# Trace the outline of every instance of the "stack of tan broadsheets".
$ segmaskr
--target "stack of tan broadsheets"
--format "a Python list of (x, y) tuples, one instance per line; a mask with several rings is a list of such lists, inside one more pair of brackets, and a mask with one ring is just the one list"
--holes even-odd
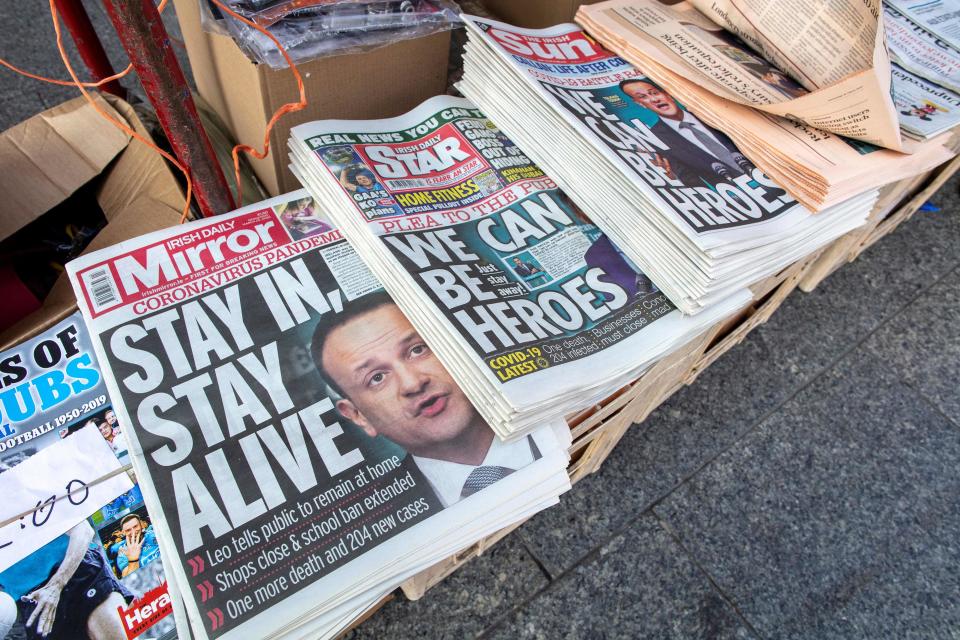
[[(820, 92), (809, 93), (743, 43), (700, 14), (686, 1), (668, 7), (656, 0), (611, 0), (580, 8), (576, 20), (603, 45), (637, 67), (709, 125), (718, 128), (731, 137), (741, 151), (800, 202), (814, 211), (821, 211), (868, 190), (930, 169), (951, 158), (953, 153), (943, 147), (944, 137), (922, 143), (906, 140), (889, 141), (880, 136), (865, 136), (858, 122), (892, 117), (892, 126), (897, 126), (895, 113), (870, 102), (878, 102), (865, 91), (862, 111), (856, 111), (854, 105), (837, 106), (838, 98), (813, 104), (820, 117), (816, 119), (783, 111), (785, 118), (722, 95), (709, 81), (740, 70), (743, 83), (752, 78), (758, 85), (797, 96), (790, 104), (815, 101)], [(862, 140), (844, 138), (804, 123), (814, 121), (820, 124), (828, 121), (832, 110), (840, 124), (834, 127)], [(876, 147), (863, 139), (910, 152), (906, 154)], [(889, 62), (886, 62), (886, 82), (889, 87)], [(752, 83), (748, 90), (757, 92)]]

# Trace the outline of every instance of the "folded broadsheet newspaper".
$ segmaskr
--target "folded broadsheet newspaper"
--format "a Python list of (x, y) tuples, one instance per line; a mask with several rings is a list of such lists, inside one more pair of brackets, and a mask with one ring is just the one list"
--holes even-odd
[(925, 140), (952, 129), (960, 123), (960, 95), (926, 80), (894, 64), (892, 67), (894, 100), (897, 107), (901, 127), (906, 135), (919, 140)]
[(571, 432), (562, 420), (544, 421), (512, 444), (500, 441), (371, 272), (303, 190), (218, 216), (143, 236), (71, 261), (67, 267), (121, 423), (125, 425), (129, 451), (166, 562), (175, 608), (185, 619), (180, 631), (201, 639), (332, 638), (402, 581), (481, 538), (553, 504), (570, 485), (566, 471)]
[(602, 11), (632, 30), (639, 37), (632, 43), (649, 54), (656, 54), (661, 62), (717, 96), (775, 116), (788, 117), (813, 127), (894, 150), (901, 150), (900, 133), (890, 95), (890, 72), (882, 22), (878, 17), (881, 0), (835, 0), (829, 3), (814, 3), (809, 11), (799, 11), (788, 3), (759, 0), (693, 0), (669, 3), (652, 0), (632, 0), (603, 3), (604, 9), (586, 8), (581, 14), (590, 17)]
[(950, 47), (955, 51), (960, 51), (960, 3), (956, 0), (884, 0), (885, 3), (918, 26), (922, 28)]
[(560, 418), (597, 401), (637, 377), (645, 368), (747, 303), (751, 297), (743, 289), (694, 317), (684, 316), (619, 247), (579, 211), (544, 172), (468, 100), (439, 95), (402, 117), (372, 121), (320, 121), (293, 128), (290, 144), (295, 173), (327, 207), (328, 212), (501, 437), (517, 439), (542, 420)]
[[(850, 112), (856, 105), (833, 112), (832, 101), (814, 104), (823, 117), (818, 119), (786, 112), (781, 115), (732, 99), (714, 86), (705, 70), (714, 69), (721, 78), (739, 68), (740, 74), (731, 76), (750, 81), (744, 91), (760, 82), (770, 91), (802, 91), (798, 84), (769, 64), (757, 51), (761, 43), (743, 44), (685, 2), (669, 6), (656, 0), (613, 0), (580, 7), (576, 20), (604, 46), (630, 62), (707, 124), (728, 134), (740, 151), (803, 205), (817, 212), (894, 181), (916, 175), (950, 159), (954, 153), (943, 147), (946, 137), (923, 142), (904, 140), (901, 146), (909, 155), (877, 147), (888, 140), (868, 133), (866, 128), (882, 114), (891, 119), (891, 126), (899, 126), (889, 93), (890, 74), (889, 63), (885, 63), (885, 75), (879, 75), (880, 65), (861, 73), (861, 78), (874, 78), (862, 86), (875, 88), (863, 94), (859, 111)], [(829, 126), (849, 137), (843, 137), (808, 125), (807, 120), (826, 128), (825, 119), (835, 116), (843, 126)], [(848, 57), (823, 54), (808, 61), (811, 69), (821, 63), (847, 61)], [(815, 40), (816, 29), (792, 30), (781, 30)], [(773, 17), (788, 15), (778, 3), (766, 3)], [(825, 10), (842, 12), (849, 2), (825, 4)], [(797, 100), (818, 100), (823, 88)], [(693, 44), (681, 47), (678, 54), (676, 40), (681, 36)], [(815, 51), (814, 43), (809, 42), (797, 51)], [(880, 22), (872, 17), (877, 34), (882, 31)], [(883, 110), (871, 108), (878, 99), (883, 103)], [(665, 30), (661, 22), (677, 27), (675, 31)], [(875, 84), (885, 78), (885, 92)], [(692, 66), (700, 66), (702, 72), (691, 72)], [(707, 15), (721, 19), (713, 10)], [(809, 18), (798, 14), (797, 20)], [(870, 140), (873, 144), (855, 138)]]
[(629, 63), (602, 48), (576, 25), (568, 24), (541, 30), (528, 30), (465, 15), (470, 39), (466, 48), (464, 80), (457, 87), (477, 103), (556, 179), (565, 191), (684, 313), (698, 313), (802, 258), (864, 221), (877, 194), (868, 192), (816, 217), (798, 204), (743, 155), (724, 134), (705, 125), (657, 85)]
[(960, 52), (901, 13), (888, 3), (884, 3), (884, 20), (887, 42), (892, 61), (900, 65), (903, 69), (954, 92), (960, 92)]

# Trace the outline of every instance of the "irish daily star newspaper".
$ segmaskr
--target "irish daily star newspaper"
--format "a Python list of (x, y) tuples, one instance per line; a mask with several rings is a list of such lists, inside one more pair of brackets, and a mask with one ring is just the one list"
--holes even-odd
[[(313, 200), (304, 192), (281, 197), (225, 215), (150, 234), (78, 259), (67, 266), (122, 424), (127, 425), (129, 451), (162, 543), (175, 598), (182, 598), (193, 634), (199, 638), (328, 637), (408, 576), (474, 540), (548, 505), (569, 485), (563, 425), (547, 425), (509, 447), (499, 442), (342, 236), (319, 216)], [(509, 478), (477, 481), (469, 469), (481, 459), (495, 459), (498, 471), (509, 466)]]
[[(330, 213), (422, 332), (438, 349), (447, 367), (458, 372), (478, 408), (509, 437), (552, 411), (561, 415), (612, 391), (607, 385), (626, 383), (617, 376), (632, 375), (705, 329), (710, 318), (686, 318), (610, 239), (578, 210), (552, 180), (468, 100), (439, 95), (399, 118), (374, 121), (322, 121), (297, 126), (290, 135), (294, 166), (315, 195), (331, 203)], [(746, 301), (742, 297), (717, 306), (713, 320), (733, 312)], [(481, 378), (473, 389), (465, 380)]]

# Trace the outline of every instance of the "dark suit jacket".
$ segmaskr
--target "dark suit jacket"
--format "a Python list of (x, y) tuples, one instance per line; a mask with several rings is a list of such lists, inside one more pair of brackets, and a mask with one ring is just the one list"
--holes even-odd
[[(693, 144), (664, 122), (659, 121), (649, 128), (660, 140), (670, 147), (669, 151), (661, 151), (660, 155), (667, 159), (678, 179), (688, 186), (698, 186), (706, 183), (711, 186), (726, 179), (712, 166), (720, 161), (698, 146)], [(740, 153), (730, 139), (720, 131), (711, 128), (711, 131), (720, 143), (732, 153)], [(731, 173), (737, 174), (741, 172), (736, 169), (729, 169)]]

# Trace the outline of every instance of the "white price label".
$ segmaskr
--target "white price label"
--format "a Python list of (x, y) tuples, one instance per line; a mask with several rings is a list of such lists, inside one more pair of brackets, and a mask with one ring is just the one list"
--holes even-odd
[(5, 523), (0, 529), (0, 572), (61, 535), (118, 496), (131, 489), (133, 485), (117, 458), (96, 427), (91, 425), (44, 449), (0, 476), (0, 483), (4, 490), (4, 500), (0, 508), (0, 523)]

